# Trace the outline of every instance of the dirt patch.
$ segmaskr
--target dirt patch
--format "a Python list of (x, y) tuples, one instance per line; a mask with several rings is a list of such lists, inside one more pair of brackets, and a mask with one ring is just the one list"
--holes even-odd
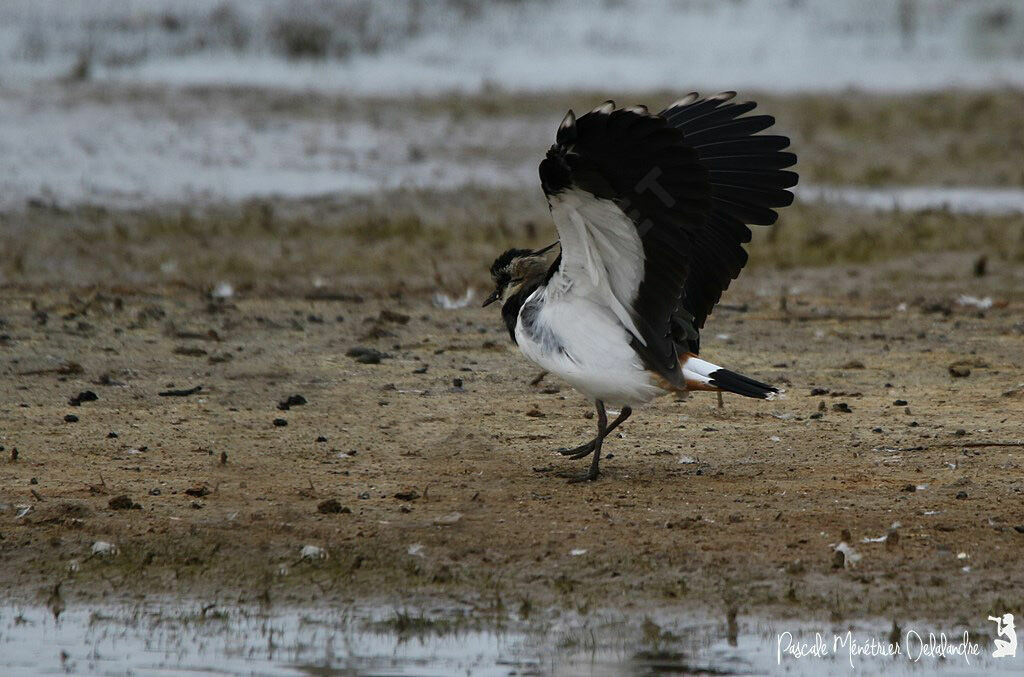
[[(174, 592), (299, 601), (415, 593), (493, 598), (502, 604), (631, 605), (660, 602), (847, 617), (881, 615), (977, 619), (995, 608), (1017, 612), (1024, 533), (1019, 506), (1023, 431), (1020, 268), (999, 260), (975, 278), (974, 254), (921, 256), (900, 262), (785, 271), (753, 270), (735, 285), (704, 331), (707, 358), (787, 389), (787, 398), (772, 403), (696, 394), (683, 403), (666, 397), (639, 411), (608, 444), (600, 482), (571, 486), (558, 474), (580, 467), (552, 452), (592, 436), (591, 405), (552, 377), (529, 386), (537, 371), (514, 351), (494, 309), (440, 310), (427, 294), (365, 286), (307, 298), (308, 289), (223, 293), (217, 299), (191, 287), (7, 287), (0, 301), (3, 429), (0, 438), (0, 586), (6, 596), (47, 595), (57, 582), (68, 599)], [(994, 299), (988, 310), (956, 303), (962, 292)], [(842, 540), (859, 556), (836, 559), (834, 547)], [(954, 379), (948, 367), (967, 360), (971, 374)], [(349, 356), (354, 348), (376, 351), (377, 362)]]

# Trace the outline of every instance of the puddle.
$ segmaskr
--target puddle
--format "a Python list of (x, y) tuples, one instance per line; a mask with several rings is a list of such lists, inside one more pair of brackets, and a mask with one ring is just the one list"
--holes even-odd
[(309, 675), (561, 675), (764, 674), (784, 671), (793, 675), (849, 674), (853, 671), (905, 675), (1020, 674), (1024, 658), (992, 659), (991, 638), (969, 631), (964, 645), (964, 628), (946, 630), (945, 650), (940, 639), (929, 642), (929, 626), (908, 624), (902, 629), (899, 655), (886, 655), (891, 622), (830, 625), (759, 619), (711, 619), (659, 610), (648, 615), (606, 611), (582, 615), (551, 610), (524, 619), (445, 607), (407, 611), (387, 607), (330, 609), (205, 606), (198, 603), (149, 602), (118, 606), (69, 606), (56, 618), (47, 606), (0, 606), (0, 675), (19, 675), (63, 673), (99, 675), (210, 674)]
[(1024, 189), (1016, 188), (970, 187), (931, 187), (927, 186), (868, 188), (845, 186), (797, 186), (796, 193), (800, 200), (808, 202), (820, 202), (832, 204), (842, 204), (869, 209), (914, 211), (934, 209), (945, 209), (954, 213), (978, 213), (1001, 215), (1020, 213), (1024, 212)]

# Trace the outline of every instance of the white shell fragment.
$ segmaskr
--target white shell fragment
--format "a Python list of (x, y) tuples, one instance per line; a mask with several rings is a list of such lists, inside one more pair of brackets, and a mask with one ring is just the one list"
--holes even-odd
[(454, 512), (441, 516), (435, 517), (433, 521), (434, 524), (440, 526), (451, 526), (456, 524), (462, 519), (462, 514), (458, 512)]
[(118, 553), (118, 549), (116, 545), (112, 543), (104, 541), (96, 541), (92, 546), (91, 551), (93, 555), (100, 556), (113, 556)]
[(432, 300), (434, 306), (443, 309), (460, 309), (468, 306), (473, 300), (475, 293), (475, 289), (468, 288), (464, 294), (458, 298), (453, 298), (447, 294), (441, 293), (435, 293)]
[(222, 282), (215, 287), (211, 293), (211, 297), (218, 299), (227, 299), (233, 297), (235, 292), (233, 287), (230, 283)]
[(325, 549), (314, 545), (306, 545), (301, 548), (300, 555), (301, 559), (306, 560), (322, 560), (327, 558), (327, 553)]
[(972, 307), (983, 310), (990, 309), (994, 304), (993, 299), (990, 297), (981, 298), (965, 294), (959, 296), (957, 301), (959, 305)]

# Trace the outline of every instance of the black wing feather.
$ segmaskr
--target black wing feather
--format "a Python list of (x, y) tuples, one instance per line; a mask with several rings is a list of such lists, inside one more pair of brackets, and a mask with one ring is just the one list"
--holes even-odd
[[(754, 102), (727, 103), (729, 93), (667, 109), (659, 113), (674, 127), (681, 130), (694, 149), (701, 164), (708, 169), (708, 178), (711, 185), (712, 207), (705, 232), (694, 240), (690, 258), (690, 272), (685, 285), (682, 311), (677, 313), (676, 326), (691, 320), (695, 329), (700, 329), (728, 286), (738, 275), (748, 257), (741, 244), (751, 241), (751, 233), (747, 225), (771, 225), (778, 219), (775, 209), (792, 204), (793, 196), (787, 189), (797, 184), (798, 174), (783, 169), (796, 164), (796, 154), (784, 151), (790, 143), (786, 136), (758, 134), (774, 124), (774, 117), (763, 115), (739, 117), (757, 107)], [(695, 353), (700, 344), (692, 340), (688, 345)]]

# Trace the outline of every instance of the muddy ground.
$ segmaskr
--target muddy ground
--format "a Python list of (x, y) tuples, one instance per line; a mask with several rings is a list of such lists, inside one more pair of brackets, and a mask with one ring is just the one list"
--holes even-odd
[[(601, 480), (569, 485), (562, 475), (584, 467), (553, 452), (589, 439), (595, 426), (590, 403), (552, 377), (530, 386), (537, 371), (510, 345), (496, 309), (478, 309), (490, 259), (508, 244), (545, 245), (552, 237), (538, 192), (471, 190), (387, 194), (342, 200), (263, 200), (206, 207), (176, 205), (127, 209), (35, 203), (0, 214), (0, 446), (0, 589), (4, 597), (39, 601), (121, 599), (172, 593), (224, 602), (440, 598), (522, 613), (551, 604), (577, 609), (616, 607), (641, 611), (652, 604), (841, 620), (874, 615), (977, 624), (994, 612), (1024, 613), (1024, 515), (1020, 510), (1024, 481), (1024, 233), (1020, 217), (867, 211), (800, 203), (751, 245), (751, 265), (709, 320), (702, 347), (707, 358), (786, 389), (785, 399), (767, 402), (697, 393), (684, 402), (668, 397), (642, 408), (607, 445)], [(899, 134), (928, 161), (905, 164), (897, 153), (886, 178), (963, 183), (968, 162), (939, 164), (970, 147), (980, 169), (992, 145), (976, 134), (941, 148), (926, 141), (1005, 104), (996, 94), (957, 96), (819, 103), (831, 111), (814, 147), (833, 151), (809, 155), (811, 177), (842, 164), (843, 154), (879, 158)], [(477, 301), (459, 310), (437, 307), (436, 291), (459, 297), (470, 286)], [(888, 131), (872, 146), (863, 119), (871, 109)], [(834, 546), (845, 539), (860, 557), (837, 562)], [(381, 352), (378, 364), (348, 354), (357, 347)], [(987, 309), (957, 302), (962, 294), (993, 300)], [(981, 178), (1012, 186), (1019, 176), (982, 174)], [(306, 544), (322, 548), (325, 558), (301, 559)], [(116, 545), (114, 554), (92, 554), (97, 540)], [(776, 101), (784, 114), (808, 100)], [(279, 403), (296, 394), (305, 402), (281, 409)]]
[[(331, 289), (214, 299), (190, 289), (6, 290), (0, 311), (4, 323), (0, 543), (4, 595), (48, 595), (59, 581), (65, 599), (177, 592), (223, 599), (261, 597), (296, 601), (419, 593), (519, 605), (562, 603), (576, 607), (676, 602), (846, 616), (879, 615), (975, 619), (994, 608), (1020, 609), (1024, 417), (1021, 270), (1004, 263), (975, 278), (972, 257), (946, 254), (893, 264), (752, 272), (739, 283), (709, 324), (704, 351), (709, 358), (785, 388), (786, 398), (771, 403), (697, 393), (684, 403), (668, 397), (642, 409), (609, 444), (600, 482), (569, 485), (560, 474), (582, 468), (552, 452), (590, 436), (594, 423), (588, 402), (553, 378), (529, 385), (536, 371), (513, 350), (492, 309), (440, 310), (421, 294), (365, 295)], [(832, 546), (845, 538), (863, 558), (837, 569)], [(963, 291), (994, 298), (996, 307), (983, 311), (955, 303)], [(379, 364), (365, 364), (345, 354), (358, 345), (384, 352)], [(325, 548), (327, 559), (303, 563), (298, 552), (307, 543)], [(96, 540), (117, 544), (115, 556), (91, 555)], [(278, 403), (297, 394), (306, 402), (282, 411)], [(861, 543), (890, 533), (888, 543)]]

